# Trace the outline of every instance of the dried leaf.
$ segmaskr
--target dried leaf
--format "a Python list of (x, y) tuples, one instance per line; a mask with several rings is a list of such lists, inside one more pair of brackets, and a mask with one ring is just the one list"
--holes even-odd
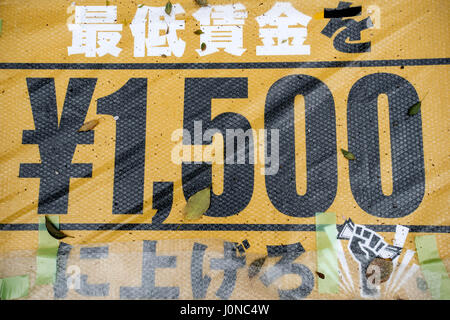
[(355, 160), (356, 158), (354, 154), (350, 152), (343, 149), (341, 149), (341, 151), (346, 159), (351, 160)]
[(169, 0), (166, 4), (165, 9), (166, 14), (169, 15), (171, 14), (172, 10), (172, 5), (170, 1)]
[(412, 116), (416, 114), (420, 111), (421, 105), (421, 101), (418, 102), (409, 108), (408, 113), (409, 116)]
[(373, 273), (369, 274), (369, 270), (372, 270), (371, 266), (374, 266), (379, 268), (380, 272), (380, 280), (379, 278), (380, 283), (386, 282), (389, 278), (393, 270), (393, 264), (392, 259), (374, 258), (371, 262), (368, 267), (366, 271), (366, 278), (369, 278)]
[(72, 237), (73, 238), (72, 236), (69, 236), (65, 234), (56, 228), (47, 216), (45, 216), (45, 222), (46, 228), (50, 235), (56, 239), (60, 240), (61, 239), (68, 237)]
[(208, 5), (207, 0), (195, 0), (196, 3), (200, 6), (206, 6)]
[(201, 49), (202, 51), (206, 50), (206, 43), (202, 43), (201, 45)]
[(80, 127), (79, 132), (89, 131), (91, 130), (98, 125), (99, 121), (100, 120), (95, 119), (85, 123)]
[(408, 115), (411, 116), (415, 115), (420, 112), (422, 102), (425, 98), (427, 96), (428, 92), (427, 92), (421, 101), (418, 102), (411, 106), (408, 110)]
[(323, 273), (316, 271), (316, 273), (320, 279), (325, 279), (325, 275)]
[(199, 191), (188, 199), (187, 204), (185, 208), (186, 220), (197, 220), (201, 218), (203, 214), (207, 211), (210, 205), (211, 187), (209, 187)]
[(203, 34), (204, 32), (202, 30), (198, 29), (199, 30), (194, 31), (194, 34), (199, 35)]
[(261, 269), (264, 264), (267, 257), (263, 257), (255, 260), (249, 265), (248, 272), (248, 276), (250, 279), (254, 277), (259, 273)]

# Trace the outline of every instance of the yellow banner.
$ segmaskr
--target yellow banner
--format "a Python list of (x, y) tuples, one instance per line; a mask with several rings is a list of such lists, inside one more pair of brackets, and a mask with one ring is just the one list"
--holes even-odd
[[(268, 254), (267, 247), (300, 243), (306, 252), (316, 251), (316, 213), (335, 212), (339, 243), (344, 246), (347, 258), (357, 257), (350, 242), (357, 236), (368, 243), (378, 237), (388, 246), (401, 248), (401, 258), (415, 250), (415, 236), (435, 234), (440, 257), (448, 269), (450, 220), (447, 215), (449, 194), (448, 86), (450, 57), (447, 1), (374, 1), (370, 3), (329, 1), (208, 1), (207, 7), (190, 0), (168, 1), (17, 1), (0, 1), (1, 35), (0, 74), (0, 254), (7, 255), (18, 250), (37, 251), (39, 215), (59, 215), (60, 229), (74, 238), (63, 239), (70, 245), (180, 239), (220, 239), (235, 244), (248, 254)], [(212, 189), (210, 207), (198, 221), (186, 221), (184, 211), (188, 198), (210, 185)], [(400, 242), (400, 227), (407, 229), (405, 238)], [(342, 233), (346, 226), (353, 226), (351, 234)], [(415, 254), (407, 264), (419, 264)], [(312, 297), (320, 299), (315, 285)], [(79, 129), (91, 120), (87, 131)], [(318, 279), (311, 263), (311, 273)]]

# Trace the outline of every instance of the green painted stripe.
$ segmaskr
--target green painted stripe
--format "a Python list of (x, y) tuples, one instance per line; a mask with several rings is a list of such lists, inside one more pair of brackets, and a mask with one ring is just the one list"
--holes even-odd
[(450, 300), (450, 280), (445, 266), (440, 257), (438, 249), (435, 235), (415, 236), (415, 241), (418, 258), (422, 272), (424, 276), (433, 299), (438, 300)]
[(337, 246), (337, 240), (336, 217), (335, 213), (323, 212), (325, 213), (316, 213), (316, 237), (317, 259), (317, 270), (324, 275), (324, 279), (318, 278), (318, 287), (319, 293), (326, 293), (335, 294), (339, 293), (339, 280), (338, 269)]
[(23, 297), (28, 296), (29, 292), (29, 275), (21, 275), (23, 276), (18, 276), (0, 279), (0, 300), (6, 300), (17, 299)]
[[(55, 280), (56, 276), (56, 264), (59, 241), (51, 236), (48, 232), (45, 225), (45, 217), (41, 216), (39, 219), (39, 228), (38, 230), (39, 244), (37, 252), (37, 258), (36, 285), (53, 284)], [(51, 222), (59, 229), (59, 216), (49, 216)]]

